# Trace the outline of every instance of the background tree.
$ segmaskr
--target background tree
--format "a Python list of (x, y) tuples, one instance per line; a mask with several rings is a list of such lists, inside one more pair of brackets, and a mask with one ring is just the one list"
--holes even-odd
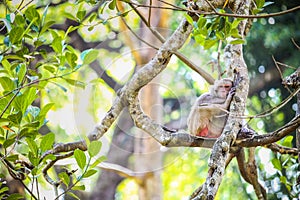
[[(5, 2), (1, 5), (2, 15), (1, 75), (0, 82), (2, 88), (0, 100), (1, 112), (1, 156), (3, 175), (8, 181), (11, 177), (23, 185), (18, 193), (23, 195), (22, 188), (26, 190), (27, 195), (37, 199), (42, 198), (49, 185), (45, 184), (45, 180), (55, 187), (55, 197), (68, 194), (68, 196), (83, 195), (70, 190), (90, 190), (84, 181), (92, 181), (91, 175), (96, 173), (95, 167), (99, 166), (103, 169), (91, 198), (101, 197), (110, 199), (114, 196), (121, 199), (123, 195), (133, 194), (128, 189), (133, 183), (127, 180), (120, 185), (116, 194), (115, 189), (122, 179), (118, 174), (130, 178), (143, 187), (145, 182), (153, 177), (152, 169), (140, 174), (122, 167), (133, 168), (133, 161), (128, 160), (134, 151), (133, 144), (135, 133), (132, 122), (126, 114), (126, 106), (136, 126), (144, 130), (161, 144), (168, 147), (181, 146), (181, 150), (170, 147), (164, 156), (163, 191), (165, 198), (179, 198), (190, 195), (200, 182), (205, 181), (208, 151), (196, 148), (186, 148), (191, 146), (212, 147), (215, 141), (203, 138), (193, 137), (180, 129), (185, 129), (185, 118), (196, 95), (208, 89), (204, 79), (210, 84), (214, 83), (212, 77), (218, 78), (223, 70), (223, 66), (237, 66), (243, 79), (236, 93), (241, 101), (234, 101), (231, 110), (233, 117), (238, 112), (232, 109), (244, 102), (240, 107), (240, 115), (244, 115), (245, 102), (247, 97), (247, 79), (250, 78), (249, 97), (251, 104), (247, 103), (247, 114), (255, 116), (248, 123), (259, 133), (270, 132), (230, 143), (236, 136), (239, 130), (238, 123), (242, 119), (231, 117), (227, 125), (235, 127), (232, 131), (223, 134), (214, 145), (209, 163), (209, 172), (206, 184), (194, 193), (193, 197), (197, 198), (203, 195), (207, 198), (214, 196), (223, 177), (222, 166), (226, 166), (225, 159), (215, 159), (220, 151), (229, 158), (237, 157), (238, 164), (232, 164), (226, 170), (231, 186), (238, 185), (240, 195), (253, 199), (254, 192), (249, 194), (249, 185), (245, 184), (237, 172), (238, 167), (244, 180), (253, 185), (256, 195), (260, 198), (267, 198), (263, 188), (268, 187), (269, 198), (297, 197), (298, 190), (294, 174), (298, 166), (295, 157), (281, 154), (288, 153), (297, 156), (298, 150), (292, 147), (293, 136), (286, 136), (298, 127), (299, 119), (290, 117), (295, 114), (290, 108), (272, 112), (290, 93), (280, 85), (280, 73), (276, 71), (274, 66), (280, 66), (283, 77), (295, 70), (285, 66), (297, 66), (297, 43), (299, 35), (294, 21), (299, 13), (289, 13), (300, 8), (297, 3), (277, 2), (271, 5), (263, 1), (197, 1), (187, 1), (187, 8), (179, 2), (161, 2), (154, 1), (144, 2), (114, 1), (77, 1), (76, 4), (64, 1), (48, 4), (41, 1), (33, 6), (28, 2)], [(140, 89), (151, 81), (158, 73), (163, 78), (161, 84), (167, 86), (155, 96), (165, 98), (162, 104), (156, 111), (156, 115), (165, 110), (164, 119), (152, 121), (140, 109), (140, 102), (136, 98)], [(249, 153), (245, 156), (243, 147), (265, 146), (278, 153), (269, 155), (274, 167), (271, 173), (261, 156), (257, 156), (259, 169), (257, 174), (254, 148), (245, 148)], [(64, 113), (64, 120), (73, 118), (66, 109), (70, 104), (70, 98), (73, 99), (75, 123), (70, 120), (54, 125), (53, 108)], [(68, 158), (74, 154), (76, 167), (64, 164), (64, 169), (51, 170), (58, 160)], [(112, 140), (108, 156), (109, 163), (101, 163), (104, 158), (97, 155), (101, 147), (101, 143), (97, 141), (101, 136), (104, 146), (100, 155), (104, 154), (107, 148), (108, 140)], [(161, 29), (153, 28), (168, 20), (173, 34), (163, 35)], [(232, 195), (228, 186), (221, 186), (218, 193), (222, 198)], [(84, 139), (93, 124), (93, 120), (101, 122), (89, 136), (90, 140)], [(109, 128), (122, 111), (124, 118), (120, 117), (115, 127)], [(87, 116), (84, 109), (93, 111), (94, 119)], [(243, 61), (241, 44), (246, 42), (244, 53), (246, 62)], [(264, 49), (275, 56), (265, 55), (256, 49)], [(155, 50), (151, 57), (150, 49), (140, 45), (144, 43)], [(281, 104), (286, 108), (293, 107), (294, 102)], [(2, 185), (1, 194), (5, 198), (7, 188)], [(265, 181), (263, 186), (258, 185), (257, 176)], [(274, 143), (282, 138), (286, 138), (281, 142), (286, 148)], [(266, 32), (267, 26), (281, 31)], [(160, 197), (160, 192), (156, 190), (149, 195)], [(110, 185), (105, 184), (104, 177), (113, 180)], [(76, 135), (78, 142), (68, 132), (81, 133)], [(171, 14), (156, 22), (163, 13)], [(76, 90), (71, 86), (84, 87), (84, 91)], [(188, 44), (178, 51), (187, 39), (191, 39)], [(273, 15), (257, 14), (263, 10)], [(102, 137), (109, 134), (114, 128), (114, 136)], [(132, 48), (129, 54), (125, 54), (127, 46)], [(151, 110), (151, 105), (144, 107), (143, 111)], [(260, 155), (266, 151), (258, 149), (256, 154)], [(140, 70), (135, 70), (135, 66), (144, 65)], [(47, 133), (46, 124), (53, 133)], [(154, 189), (145, 187), (146, 193)], [(17, 193), (12, 198), (22, 198)], [(190, 179), (186, 179), (186, 174), (191, 174)], [(48, 111), (49, 123), (45, 118)], [(120, 19), (124, 25), (117, 25)], [(132, 44), (138, 45), (142, 50), (136, 48)], [(250, 83), (260, 83), (253, 87)], [(125, 27), (129, 31), (123, 34)], [(82, 153), (88, 148), (88, 154)], [(281, 187), (272, 187), (276, 183)], [(290, 98), (297, 93), (297, 88)], [(109, 99), (116, 99), (112, 104)], [(92, 157), (99, 157), (95, 162)], [(271, 112), (263, 112), (272, 108)], [(212, 68), (218, 69), (211, 73)], [(64, 126), (65, 131), (58, 126)], [(178, 19), (183, 20), (179, 25)], [(148, 99), (140, 101), (146, 103)], [(132, 159), (140, 166), (136, 159)], [(290, 42), (292, 36), (294, 43)], [(121, 73), (116, 73), (125, 68)]]

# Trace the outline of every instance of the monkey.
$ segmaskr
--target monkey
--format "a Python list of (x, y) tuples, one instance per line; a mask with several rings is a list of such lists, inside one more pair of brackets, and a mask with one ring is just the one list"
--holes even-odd
[(209, 93), (202, 94), (196, 101), (193, 106), (188, 117), (187, 122), (188, 129), (192, 135), (203, 137), (212, 138), (216, 138), (220, 136), (222, 132), (226, 122), (227, 116), (227, 111), (230, 105), (232, 99), (235, 93), (235, 87), (233, 87), (233, 82), (230, 78), (225, 78), (220, 80), (216, 80)]

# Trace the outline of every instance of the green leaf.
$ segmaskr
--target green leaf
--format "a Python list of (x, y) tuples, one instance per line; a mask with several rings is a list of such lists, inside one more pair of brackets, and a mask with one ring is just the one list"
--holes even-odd
[(58, 177), (59, 175), (59, 177), (63, 182), (66, 186), (68, 186), (70, 182), (70, 178), (66, 172), (62, 172), (60, 173), (59, 173)]
[(279, 170), (280, 172), (282, 169), (282, 167), (280, 162), (277, 158), (273, 158), (271, 161), (275, 169)]
[(55, 140), (55, 134), (53, 133), (49, 133), (45, 135), (42, 138), (40, 145), (41, 151), (44, 152), (52, 148), (53, 145)]
[(86, 14), (86, 10), (81, 10), (83, 11), (78, 11), (76, 15), (76, 16), (80, 22), (81, 21), (84, 19), (84, 18)]
[(37, 157), (38, 152), (38, 148), (37, 145), (34, 140), (28, 137), (24, 140), (26, 140), (26, 144), (27, 143), (29, 148), (33, 154), (34, 157)]
[(221, 40), (225, 40), (226, 38), (225, 39), (225, 35), (222, 31), (218, 31), (217, 33), (216, 31), (216, 37)]
[(36, 8), (34, 7), (36, 6), (32, 6), (28, 8), (27, 8), (25, 12), (25, 16), (30, 22), (34, 21), (34, 23), (32, 24), (34, 24), (37, 29), (38, 27), (36, 26), (39, 26), (41, 22), (39, 13), (38, 13)]
[(69, 192), (67, 192), (67, 194), (75, 199), (81, 200), (80, 199), (80, 198), (73, 193)]
[(8, 148), (9, 147), (13, 144), (14, 144), (16, 140), (15, 141), (15, 137), (9, 139), (7, 139), (4, 141), (3, 146), (4, 148)]
[(72, 187), (72, 190), (85, 190), (85, 185), (80, 185), (82, 186), (76, 186)]
[(26, 64), (19, 64), (16, 69), (17, 77), (18, 75), (18, 80), (19, 84), (22, 82), (26, 74), (27, 69), (25, 65)]
[(240, 23), (243, 19), (239, 18), (235, 19), (234, 20), (231, 25), (232, 25), (232, 29), (233, 29), (237, 28)]
[(8, 63), (8, 60), (4, 58), (1, 63), (3, 67), (10, 76), (13, 77), (13, 73), (11, 71), (11, 65), (9, 61)]
[(16, 43), (20, 42), (23, 36), (24, 31), (25, 30), (21, 27), (16, 26), (18, 27), (13, 27), (11, 31), (9, 33), (9, 39), (12, 44), (16, 44)]
[(235, 39), (237, 40), (233, 40), (229, 43), (232, 44), (236, 45), (239, 44), (244, 44), (245, 42), (245, 40), (241, 39)]
[(116, 0), (112, 0), (109, 4), (109, 6), (108, 4), (109, 9), (114, 10), (116, 6)]
[(65, 37), (63, 38), (66, 38), (68, 34), (78, 29), (79, 27), (78, 26), (72, 27), (74, 26), (69, 26), (69, 27), (65, 33)]
[(47, 15), (49, 7), (49, 3), (45, 8), (43, 12), (41, 23), (43, 25), (45, 21), (45, 19)]
[(290, 136), (285, 137), (282, 143), (282, 145), (288, 147), (292, 147), (293, 146), (292, 142), (293, 140), (293, 136), (290, 135)]
[(102, 145), (101, 141), (92, 141), (88, 147), (88, 152), (91, 157), (95, 156), (100, 152)]
[(99, 53), (99, 51), (94, 49), (90, 49), (83, 51), (80, 55), (80, 57), (83, 62), (83, 64), (89, 64), (94, 61), (97, 57)]
[(7, 155), (6, 160), (13, 162), (14, 162), (19, 159), (19, 155), (17, 154), (13, 154), (8, 156)]
[(41, 34), (42, 34), (48, 30), (52, 25), (56, 23), (55, 21), (47, 21), (49, 22), (45, 22), (47, 23), (43, 25), (41, 30), (40, 33)]
[(94, 26), (90, 26), (88, 29), (88, 31), (92, 31), (94, 28)]
[(285, 184), (287, 184), (287, 178), (284, 176), (280, 176), (280, 181)]
[(27, 89), (24, 93), (17, 96), (13, 102), (13, 105), (19, 110), (23, 113), (25, 114), (26, 111), (29, 105), (31, 105), (33, 101), (37, 98), (38, 98), (37, 93), (37, 92), (36, 88), (32, 88), (34, 87)]
[(72, 69), (76, 66), (76, 63), (77, 59), (78, 59), (76, 54), (72, 52), (68, 52), (70, 51), (66, 52), (65, 57), (66, 55), (66, 59), (68, 63)]
[(242, 37), (239, 33), (238, 29), (234, 28), (236, 29), (231, 29), (230, 34), (233, 38), (237, 38), (242, 39)]
[(97, 17), (97, 15), (94, 11), (90, 16), (88, 21), (90, 22), (88, 23), (92, 23)]
[(87, 171), (83, 176), (83, 178), (87, 178), (93, 175), (98, 172), (98, 171), (94, 169), (91, 169)]
[(21, 123), (22, 117), (22, 113), (23, 112), (19, 111), (15, 114), (12, 114), (7, 117), (7, 119), (11, 121), (11, 123), (16, 124), (14, 125), (19, 125)]
[(197, 24), (199, 28), (203, 28), (205, 26), (207, 19), (202, 15), (201, 15), (198, 20), (197, 23)]
[(264, 10), (261, 8), (256, 8), (252, 10), (253, 14), (257, 14), (261, 12), (262, 11)]
[[(32, 165), (34, 166), (38, 166), (39, 164), (39, 159), (34, 156), (33, 152), (30, 151), (28, 154), (28, 158)], [(34, 176), (36, 172), (36, 170), (33, 170), (31, 172)]]
[(63, 42), (61, 37), (55, 37), (54, 40), (53, 40), (51, 45), (54, 51), (58, 53), (62, 53), (63, 47)]
[(22, 194), (15, 193), (14, 194), (10, 194), (9, 197), (6, 198), (6, 200), (15, 200), (24, 199), (24, 196), (20, 195)]
[(187, 21), (192, 25), (194, 25), (194, 22), (191, 16), (186, 13), (184, 15)]
[(265, 3), (265, 0), (256, 0), (256, 4), (257, 8), (262, 8)]
[(230, 32), (232, 28), (232, 24), (231, 23), (226, 21), (225, 26), (225, 27), (224, 31), (226, 36), (229, 35)]
[(74, 86), (79, 87), (83, 89), (85, 89), (86, 84), (83, 82), (77, 80), (65, 78), (62, 78), (65, 80), (70, 84)]
[(83, 151), (79, 149), (76, 149), (74, 152), (74, 156), (78, 165), (81, 169), (85, 169), (84, 168), (86, 164), (86, 157)]
[(51, 74), (55, 73), (56, 69), (54, 66), (49, 65), (45, 65), (43, 66), (44, 68), (45, 69), (51, 73), (53, 73)]
[(89, 167), (94, 168), (97, 166), (97, 165), (107, 159), (106, 158), (105, 156), (102, 156), (100, 157), (94, 161), (94, 163)]
[(24, 128), (20, 131), (19, 138), (28, 137), (33, 138), (37, 137), (35, 136), (38, 135), (38, 131), (34, 128), (34, 129), (26, 127)]
[(219, 31), (223, 29), (225, 27), (225, 23), (226, 21), (225, 17), (221, 16), (220, 19), (218, 29)]
[(205, 50), (209, 49), (217, 43), (217, 40), (206, 40), (204, 43), (204, 49), (207, 49)]
[(28, 20), (32, 20), (37, 17), (39, 17), (39, 14), (34, 6), (31, 6), (27, 8), (25, 12), (25, 16)]
[(45, 161), (49, 160), (53, 161), (56, 160), (56, 156), (53, 155), (53, 154), (49, 154), (44, 157), (43, 158), (43, 162), (46, 163), (48, 163)]
[(55, 103), (49, 103), (44, 106), (42, 106), (39, 116), (38, 115), (37, 120), (39, 120), (40, 124), (40, 126), (44, 125), (44, 123), (46, 115), (51, 108), (54, 104)]
[(10, 78), (6, 77), (0, 77), (0, 83), (4, 90), (5, 91), (11, 91), (15, 89), (15, 85), (14, 83)]
[(3, 187), (1, 188), (0, 189), (0, 194), (1, 194), (9, 190), (9, 188), (7, 187)]

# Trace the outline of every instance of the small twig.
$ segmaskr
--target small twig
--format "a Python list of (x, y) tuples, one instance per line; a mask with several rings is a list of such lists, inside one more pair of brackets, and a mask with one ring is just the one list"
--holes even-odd
[(218, 14), (218, 12), (215, 8), (210, 2), (211, 1), (206, 0), (205, 1), (211, 8), (215, 14)]
[(60, 186), (61, 180), (57, 181), (52, 180), (48, 174), (48, 170), (59, 160), (66, 158), (67, 158), (73, 155), (74, 152), (72, 151), (65, 154), (61, 155), (56, 155), (56, 158), (53, 160), (52, 160), (47, 164), (46, 165), (43, 169), (42, 172), (45, 179), (48, 183), (52, 185), (57, 187), (59, 184)]
[(296, 156), (298, 156), (299, 150), (296, 148), (291, 148), (279, 145), (275, 143), (273, 143), (263, 146), (270, 149), (274, 152), (277, 152), (281, 154), (288, 154)]
[(276, 60), (275, 59), (273, 55), (272, 54), (272, 59), (280, 75), (282, 81), (284, 79), (283, 76), (283, 75), (278, 65)]
[(218, 50), (217, 62), (218, 76), (219, 81), (220, 80), (222, 75), (223, 75), (223, 73), (221, 69), (220, 60), (221, 51), (222, 45), (222, 40), (219, 41)]
[(279, 104), (273, 107), (272, 108), (261, 113), (256, 115), (246, 116), (235, 116), (233, 117), (245, 119), (250, 118), (250, 119), (255, 118), (263, 118), (269, 116), (274, 113), (274, 112), (278, 110), (288, 103), (293, 97), (297, 95), (297, 94), (300, 90), (300, 87), (299, 87), (293, 92), (285, 99)]
[(282, 63), (278, 61), (276, 61), (277, 63), (278, 64), (285, 67), (292, 69), (297, 69), (295, 67)]
[[(135, 33), (127, 23), (123, 17), (121, 17), (122, 22), (124, 23), (127, 28), (136, 38), (150, 47), (157, 50), (160, 48), (156, 47), (145, 40), (143, 39)], [(120, 11), (118, 7), (117, 5), (117, 10)], [(135, 10), (137, 9), (133, 8), (134, 11), (137, 11)]]
[[(280, 75), (282, 82), (284, 79), (283, 75), (278, 65), (276, 60), (275, 59), (273, 55), (272, 54), (272, 58), (275, 65)], [(288, 93), (292, 93), (292, 91), (286, 86), (288, 85), (284, 85), (284, 87), (290, 92)]]
[(297, 48), (299, 50), (300, 50), (300, 46), (298, 45), (294, 39), (295, 38), (291, 38), (291, 39), (293, 43)]
[[(195, 71), (203, 77), (208, 83), (212, 85), (214, 83), (214, 79), (211, 75), (201, 68), (197, 67), (197, 65), (192, 62), (186, 57), (181, 53), (177, 51), (175, 51), (171, 53), (175, 54), (182, 62), (183, 62), (189, 67)], [(158, 32), (151, 27), (147, 22), (147, 21), (143, 15), (131, 4), (129, 4), (132, 8), (137, 14), (144, 23), (154, 35), (155, 36), (163, 43), (165, 42), (165, 38)], [(134, 35), (139, 38), (135, 33)]]
[[(238, 18), (248, 19), (248, 18), (252, 19), (257, 18), (266, 18), (279, 16), (294, 12), (300, 10), (300, 6), (297, 6), (293, 8), (286, 10), (269, 14), (251, 15), (243, 15), (227, 13), (223, 13), (212, 11), (214, 12), (207, 12), (191, 10), (172, 5), (173, 8), (169, 7), (157, 6), (150, 6), (153, 8), (165, 9), (177, 11), (192, 12), (190, 13), (205, 15), (214, 15), (231, 17)], [(132, 2), (130, 3), (139, 7), (151, 7), (148, 5), (144, 5)]]
[[(151, 25), (151, 18), (152, 8), (150, 7), (149, 10), (148, 19), (148, 23), (150, 27)], [(152, 0), (150, 0), (150, 5), (151, 7), (152, 5)]]

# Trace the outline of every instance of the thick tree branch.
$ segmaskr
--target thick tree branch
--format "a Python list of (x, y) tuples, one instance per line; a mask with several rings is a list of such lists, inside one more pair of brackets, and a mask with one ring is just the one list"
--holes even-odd
[[(193, 70), (195, 71), (203, 77), (208, 83), (212, 85), (214, 82), (214, 78), (208, 73), (203, 69), (199, 67), (194, 63), (188, 59), (188, 58), (178, 51), (173, 51), (175, 52), (171, 52), (175, 55), (184, 63)], [(142, 21), (149, 29), (157, 39), (163, 43), (165, 42), (165, 39), (157, 30), (153, 29), (144, 16), (131, 4), (129, 4), (134, 10), (141, 19)], [(134, 33), (133, 33), (136, 37), (142, 41), (144, 41)], [(150, 44), (149, 46), (151, 46)]]
[(292, 119), (289, 123), (286, 124), (282, 127), (273, 132), (262, 135), (257, 135), (251, 138), (249, 138), (241, 140), (237, 140), (234, 144), (238, 146), (249, 147), (262, 146), (270, 144), (275, 142), (281, 139), (289, 134), (295, 130), (300, 126), (300, 116), (296, 116), (296, 117)]
[(115, 120), (120, 113), (124, 107), (132, 94), (137, 92), (144, 86), (148, 83), (162, 71), (167, 65), (170, 59), (172, 54), (171, 52), (176, 50), (180, 48), (184, 43), (190, 34), (193, 27), (187, 22), (183, 20), (177, 29), (173, 34), (162, 46), (157, 53), (154, 58), (135, 74), (129, 82), (121, 89), (120, 94), (114, 103), (112, 107), (105, 117), (102, 121), (100, 125), (96, 126), (95, 130), (88, 136), (92, 140), (96, 140), (100, 138), (107, 130)]
[(258, 180), (257, 169), (254, 156), (255, 156), (254, 152), (255, 148), (250, 148), (249, 151), (249, 157), (248, 162), (245, 162), (246, 158), (245, 157), (245, 153), (243, 147), (238, 153), (236, 157), (237, 157), (237, 160), (240, 171), (242, 176), (248, 183), (252, 184), (258, 199), (262, 200), (267, 199), (265, 189), (259, 184)]

